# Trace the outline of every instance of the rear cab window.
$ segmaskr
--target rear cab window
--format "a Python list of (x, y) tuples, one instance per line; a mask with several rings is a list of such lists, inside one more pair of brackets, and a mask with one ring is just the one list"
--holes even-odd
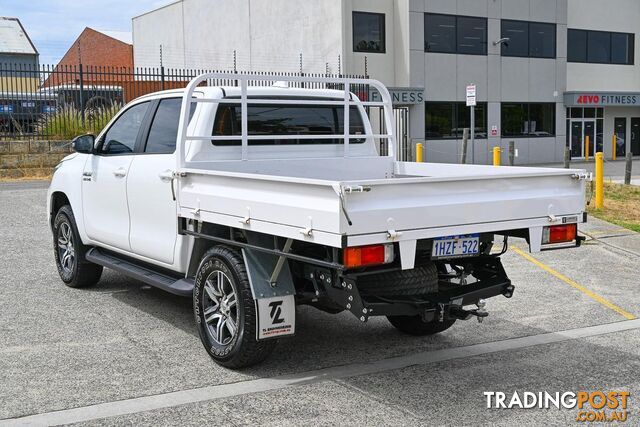
[[(337, 105), (296, 105), (293, 99), (291, 105), (285, 104), (272, 104), (248, 105), (247, 110), (248, 135), (341, 135), (344, 131), (344, 107)], [(241, 136), (241, 107), (237, 104), (231, 104), (222, 102), (218, 105), (212, 131), (212, 136)], [(269, 139), (249, 140), (249, 145), (304, 145), (327, 144), (343, 144), (343, 138), (294, 139), (270, 138)], [(350, 139), (350, 144), (356, 144), (365, 142), (364, 136), (366, 132), (361, 114), (356, 106), (351, 106), (349, 119), (350, 125), (349, 133), (353, 135), (363, 134), (363, 138)], [(214, 146), (241, 146), (241, 140), (212, 140)]]

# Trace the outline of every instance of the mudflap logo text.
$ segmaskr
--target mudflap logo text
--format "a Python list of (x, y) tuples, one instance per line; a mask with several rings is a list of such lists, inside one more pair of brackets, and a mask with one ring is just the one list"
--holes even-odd
[(572, 409), (577, 411), (575, 421), (580, 422), (626, 422), (629, 414), (628, 410), (630, 395), (629, 391), (599, 391), (557, 392), (515, 392), (509, 396), (503, 392), (484, 392), (486, 403), (488, 409)]
[(270, 312), (270, 316), (272, 320), (272, 324), (277, 324), (284, 323), (285, 320), (281, 317), (282, 311), (281, 306), (283, 303), (283, 301), (274, 301), (270, 303), (269, 302)]
[(256, 300), (258, 317), (257, 339), (264, 339), (292, 335), (295, 333), (295, 298), (291, 293), (290, 295), (262, 298)]

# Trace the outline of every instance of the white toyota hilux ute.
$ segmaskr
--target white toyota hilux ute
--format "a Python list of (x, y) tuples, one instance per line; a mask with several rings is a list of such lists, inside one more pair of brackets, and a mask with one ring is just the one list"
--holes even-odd
[[(500, 295), (510, 298), (515, 290), (500, 262), (509, 237), (525, 239), (531, 252), (580, 246), (577, 224), (585, 221), (585, 182), (591, 177), (582, 170), (397, 162), (392, 104), (387, 89), (376, 80), (205, 74), (193, 79), (185, 89), (165, 91), (143, 96), (127, 104), (96, 137), (85, 134), (74, 139), (75, 151), (56, 167), (48, 194), (47, 206), (58, 273), (67, 286), (82, 287), (98, 283), (104, 266), (172, 293), (192, 298), (196, 326), (205, 349), (218, 364), (236, 369), (262, 361), (272, 351), (278, 339), (295, 334), (297, 304), (308, 304), (332, 314), (348, 310), (364, 323), (372, 316), (385, 316), (399, 331), (414, 335), (436, 334), (450, 328), (456, 320), (486, 317), (485, 299)], [(381, 94), (382, 102), (359, 100), (362, 87), (374, 88)]]

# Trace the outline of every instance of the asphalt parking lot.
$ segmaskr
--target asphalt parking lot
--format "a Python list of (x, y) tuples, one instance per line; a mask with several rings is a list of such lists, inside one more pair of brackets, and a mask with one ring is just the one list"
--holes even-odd
[(483, 391), (505, 392), (630, 391), (628, 425), (640, 423), (640, 319), (640, 290), (639, 285), (640, 235), (594, 219), (582, 229), (590, 239), (578, 249), (529, 255), (515, 247), (504, 256), (505, 267), (516, 288), (513, 299), (495, 298), (488, 301), (489, 316), (481, 325), (474, 320), (459, 322), (440, 336), (418, 338), (402, 335), (380, 317), (363, 324), (349, 314), (331, 315), (303, 307), (298, 310), (297, 336), (282, 341), (270, 359), (257, 367), (235, 372), (217, 366), (203, 350), (193, 323), (189, 299), (180, 299), (107, 270), (97, 287), (82, 290), (67, 288), (60, 282), (54, 264), (51, 239), (45, 217), (45, 183), (0, 184), (0, 424), (61, 424), (120, 425), (124, 424), (185, 425), (208, 423), (239, 425), (436, 425), (449, 424), (540, 425), (575, 424), (577, 409), (487, 409)]

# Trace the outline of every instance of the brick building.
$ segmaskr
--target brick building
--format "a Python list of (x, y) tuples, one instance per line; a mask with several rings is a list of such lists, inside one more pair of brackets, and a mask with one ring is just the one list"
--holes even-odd
[(81, 63), (84, 70), (91, 70), (84, 78), (85, 82), (107, 81), (109, 76), (100, 72), (108, 73), (112, 69), (127, 70), (133, 68), (133, 50), (131, 33), (115, 31), (101, 31), (86, 27), (73, 43), (57, 65), (51, 77), (43, 85), (49, 86), (75, 82), (78, 73), (65, 71), (76, 70)]

